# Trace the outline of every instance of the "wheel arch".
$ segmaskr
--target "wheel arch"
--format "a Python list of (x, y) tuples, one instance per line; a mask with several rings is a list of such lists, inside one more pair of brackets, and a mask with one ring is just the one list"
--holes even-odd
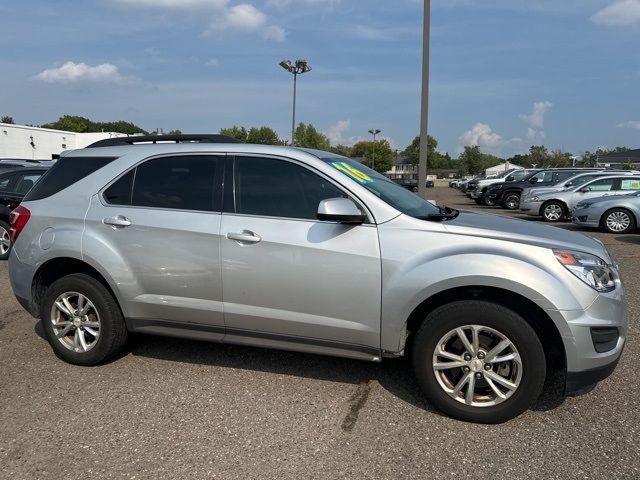
[(545, 200), (540, 207), (539, 214), (539, 216), (543, 216), (545, 206), (551, 202), (554, 202), (560, 204), (563, 208), (565, 217), (569, 214), (569, 209), (567, 204), (565, 201), (554, 198), (551, 199)]
[(61, 278), (72, 274), (81, 273), (85, 274), (99, 281), (113, 296), (120, 307), (121, 304), (115, 290), (105, 275), (99, 271), (96, 267), (85, 261), (72, 257), (55, 257), (44, 262), (36, 271), (33, 277), (31, 288), (32, 294), (32, 302), (35, 310), (39, 312), (40, 304), (46, 294), (48, 287)]
[(608, 209), (601, 215), (599, 223), (600, 227), (604, 227), (605, 217), (610, 213), (615, 210), (622, 210), (629, 214), (632, 220), (633, 224), (633, 228), (638, 228), (638, 219), (634, 212), (630, 209), (623, 207), (613, 207)]
[(518, 293), (508, 290), (491, 286), (476, 285), (451, 288), (439, 292), (422, 301), (410, 314), (406, 324), (407, 334), (405, 350), (410, 351), (415, 334), (428, 314), (440, 306), (457, 301), (470, 300), (481, 300), (496, 303), (512, 310), (526, 320), (535, 331), (543, 346), (548, 364), (557, 368), (566, 370), (567, 357), (561, 334), (554, 322), (544, 309), (528, 298)]

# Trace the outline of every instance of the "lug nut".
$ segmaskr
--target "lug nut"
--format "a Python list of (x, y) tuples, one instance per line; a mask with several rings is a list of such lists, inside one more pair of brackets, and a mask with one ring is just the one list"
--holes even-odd
[(476, 379), (481, 379), (483, 377), (482, 373), (479, 372), (475, 374)]
[(466, 374), (467, 373), (470, 371), (470, 368), (466, 366), (464, 368), (463, 366), (463, 370)]
[(478, 358), (480, 359), (484, 359), (485, 357), (485, 353), (481, 351), (481, 352), (478, 353)]
[(472, 359), (471, 355), (467, 353), (467, 354), (464, 355), (464, 360), (466, 361), (470, 361)]
[(484, 369), (488, 371), (491, 370), (492, 370), (492, 366), (489, 364), (485, 364), (484, 367)]

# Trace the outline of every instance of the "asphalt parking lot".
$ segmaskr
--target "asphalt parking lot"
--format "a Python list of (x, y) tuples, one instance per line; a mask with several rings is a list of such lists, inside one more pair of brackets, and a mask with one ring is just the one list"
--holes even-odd
[[(146, 336), (133, 337), (125, 354), (105, 365), (89, 368), (71, 366), (56, 358), (43, 338), (39, 324), (18, 306), (9, 287), (6, 262), (0, 262), (0, 478), (155, 478), (159, 479), (212, 478), (306, 479), (311, 478), (506, 478), (640, 478), (640, 385), (638, 374), (640, 323), (640, 235), (618, 236), (584, 230), (603, 241), (621, 267), (626, 284), (630, 330), (627, 346), (617, 371), (588, 395), (563, 399), (549, 389), (530, 411), (506, 424), (494, 426), (467, 424), (442, 416), (423, 400), (406, 360), (389, 360), (376, 364), (309, 355)], [(429, 192), (440, 204), (509, 215), (505, 210), (477, 206), (456, 190), (443, 187)], [(580, 230), (569, 223), (558, 227)]]

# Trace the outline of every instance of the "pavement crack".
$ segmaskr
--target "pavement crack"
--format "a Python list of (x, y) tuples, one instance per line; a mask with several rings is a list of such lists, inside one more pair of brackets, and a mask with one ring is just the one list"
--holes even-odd
[(342, 423), (342, 427), (343, 431), (350, 432), (354, 429), (356, 423), (360, 412), (365, 405), (370, 393), (372, 386), (372, 381), (370, 380), (358, 385), (355, 393), (350, 399), (350, 405), (349, 410)]

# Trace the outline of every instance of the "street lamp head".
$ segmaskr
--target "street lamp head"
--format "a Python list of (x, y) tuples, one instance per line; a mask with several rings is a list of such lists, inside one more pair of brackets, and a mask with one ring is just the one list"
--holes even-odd
[(290, 60), (283, 60), (280, 64), (281, 67), (290, 72), (293, 73), (293, 69), (295, 68), (292, 64)]
[(370, 129), (368, 132), (373, 135), (375, 136), (376, 135), (382, 132), (380, 131), (382, 130), (376, 129)]
[(298, 59), (295, 63), (295, 69), (296, 73), (301, 74), (311, 71), (311, 67), (308, 64), (306, 60), (302, 59)]

